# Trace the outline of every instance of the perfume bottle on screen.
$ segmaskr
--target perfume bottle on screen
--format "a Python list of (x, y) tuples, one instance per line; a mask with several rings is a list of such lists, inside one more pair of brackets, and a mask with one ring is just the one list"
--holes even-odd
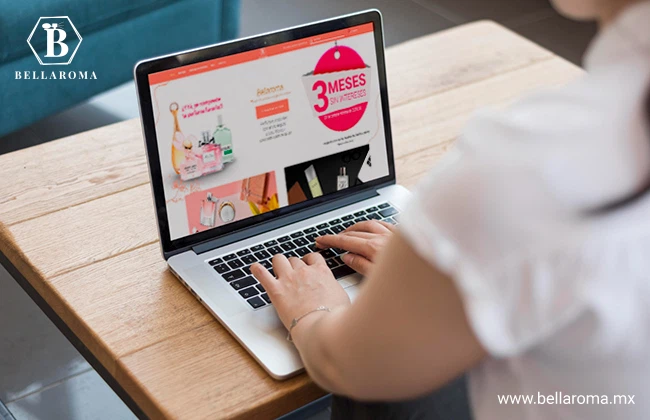
[(175, 102), (170, 104), (170, 111), (173, 116), (174, 124), (173, 130), (171, 152), (172, 164), (174, 171), (179, 175), (181, 171), (181, 166), (185, 158), (185, 149), (183, 145), (184, 140), (185, 140), (180, 128), (177, 115), (179, 107), (177, 103)]
[(194, 153), (193, 147), (193, 143), (189, 139), (185, 139), (183, 143), (184, 153), (184, 159), (180, 165), (180, 178), (184, 181), (188, 181), (197, 177), (201, 176), (203, 170), (201, 161), (199, 156)]
[(200, 212), (200, 224), (207, 227), (214, 227), (215, 222), (216, 208), (216, 204), (218, 201), (218, 199), (213, 197), (212, 193), (208, 192), (206, 198), (202, 202)]
[(337, 178), (337, 191), (339, 191), (345, 189), (349, 187), (349, 178), (346, 172), (346, 167), (341, 167), (340, 170), (339, 175)]
[(200, 158), (202, 162), (202, 171), (201, 175), (205, 175), (223, 170), (223, 159), (221, 146), (214, 143), (214, 139), (210, 139), (209, 131), (204, 131), (202, 134), (202, 140), (199, 142)]
[(309, 187), (312, 194), (312, 198), (314, 198), (324, 195), (318, 178), (315, 169), (313, 165), (311, 165), (306, 169), (304, 171)]
[(219, 114), (218, 119), (218, 125), (213, 134), (215, 144), (220, 146), (222, 151), (222, 163), (228, 163), (234, 161), (234, 155), (232, 141), (232, 134), (229, 128), (225, 127), (223, 124), (223, 116)]

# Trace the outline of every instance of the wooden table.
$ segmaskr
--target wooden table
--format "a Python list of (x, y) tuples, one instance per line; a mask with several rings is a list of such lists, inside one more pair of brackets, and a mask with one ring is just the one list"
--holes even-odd
[[(5, 263), (26, 289), (140, 417), (160, 418), (275, 417), (299, 407), (325, 394), (304, 374), (283, 382), (273, 381), (172, 275), (160, 253), (139, 120), (130, 120), (20, 151), (0, 156), (0, 247)], [(386, 53), (398, 181), (411, 188), (453, 143), (471, 112), (479, 107), (506, 103), (534, 89), (563, 84), (581, 74), (582, 70), (542, 48), (492, 22), (477, 22), (391, 47)]]

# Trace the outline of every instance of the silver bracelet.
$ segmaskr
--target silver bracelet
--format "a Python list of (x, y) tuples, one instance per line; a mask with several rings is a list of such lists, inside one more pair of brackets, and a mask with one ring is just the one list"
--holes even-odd
[(293, 329), (298, 323), (301, 320), (308, 315), (313, 314), (311, 313), (322, 311), (331, 312), (330, 308), (329, 308), (325, 306), (320, 306), (304, 314), (297, 318), (294, 318), (289, 328), (288, 334), (286, 338), (288, 342), (293, 342), (292, 338), (291, 333)]

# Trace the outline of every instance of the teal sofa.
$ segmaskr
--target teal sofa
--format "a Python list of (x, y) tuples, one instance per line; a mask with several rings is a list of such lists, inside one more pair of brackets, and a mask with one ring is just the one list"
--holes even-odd
[[(231, 39), (237, 37), (239, 24), (239, 0), (25, 0), (1, 2), (0, 8), (0, 136), (15, 131), (47, 116), (70, 107), (94, 95), (131, 80), (135, 63), (142, 59)], [(83, 39), (71, 64), (64, 66), (41, 66), (26, 41), (40, 16), (68, 16)], [(97, 79), (69, 80), (16, 79), (16, 72), (58, 72), (62, 70), (95, 72)], [(45, 51), (45, 45), (35, 45), (36, 51)]]

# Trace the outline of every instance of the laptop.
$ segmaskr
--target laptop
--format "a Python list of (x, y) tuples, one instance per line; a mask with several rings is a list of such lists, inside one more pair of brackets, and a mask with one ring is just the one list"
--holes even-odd
[(383, 220), (396, 225), (409, 191), (396, 185), (388, 102), (381, 14), (375, 9), (310, 24), (141, 61), (134, 70), (162, 253), (174, 275), (221, 323), (273, 378), (284, 379), (303, 371), (303, 365), (264, 288), (251, 274), (250, 266), (257, 261), (272, 271), (271, 257), (278, 253), (300, 257), (312, 252), (321, 252), (335, 277), (353, 300), (357, 294), (361, 277), (341, 261), (342, 249), (316, 250), (315, 237), (338, 233), (363, 220)]

